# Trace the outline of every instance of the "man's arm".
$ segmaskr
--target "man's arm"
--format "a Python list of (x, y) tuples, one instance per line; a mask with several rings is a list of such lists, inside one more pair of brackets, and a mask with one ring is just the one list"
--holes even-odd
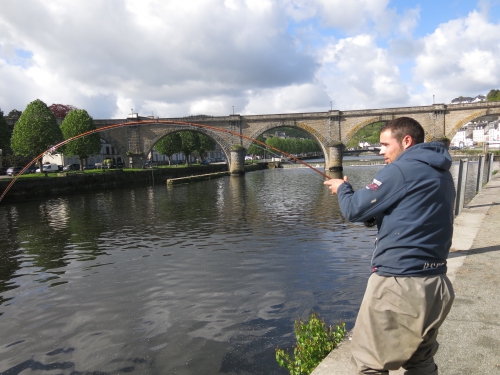
[(337, 179), (326, 181), (324, 184), (330, 187), (331, 191), (338, 194), (339, 205), (343, 215), (348, 220), (352, 222), (363, 222), (369, 220), (382, 213), (404, 196), (405, 192), (404, 178), (398, 167), (389, 164), (379, 171), (371, 183), (364, 188), (354, 191), (346, 179), (343, 180)]
[(327, 185), (332, 192), (332, 194), (336, 194), (339, 186), (345, 182), (348, 182), (348, 177), (346, 176), (345, 175), (343, 179), (332, 179), (324, 181), (324, 185)]

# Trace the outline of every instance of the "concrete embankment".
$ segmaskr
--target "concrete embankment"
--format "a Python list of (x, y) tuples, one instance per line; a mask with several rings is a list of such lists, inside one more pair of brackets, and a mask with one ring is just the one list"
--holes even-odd
[(218, 172), (206, 174), (193, 175), (189, 176), (167, 179), (167, 186), (170, 186), (168, 187), (184, 184), (186, 184), (199, 181), (208, 180), (220, 177), (228, 176), (230, 173), (229, 171), (225, 171), (223, 172)]
[[(500, 177), (498, 173), (462, 211), (455, 219), (452, 248), (448, 261), (448, 276), (452, 281), (455, 292), (455, 300), (450, 313), (440, 330), (438, 338), (440, 347), (435, 358), (440, 375), (475, 375), (500, 374), (500, 239), (499, 235), (500, 221)], [(357, 373), (350, 361), (350, 340), (345, 340), (337, 349), (333, 350), (317, 368), (313, 371), (312, 375), (353, 375)], [(402, 375), (405, 371), (401, 369), (397, 371), (391, 371), (390, 375)]]

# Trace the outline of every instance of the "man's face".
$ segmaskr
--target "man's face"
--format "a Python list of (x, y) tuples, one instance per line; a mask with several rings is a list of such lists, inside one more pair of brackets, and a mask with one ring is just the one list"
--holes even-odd
[(394, 162), (400, 154), (404, 152), (406, 148), (403, 146), (403, 142), (399, 143), (392, 135), (392, 131), (389, 129), (380, 133), (380, 139), (381, 149), (379, 154), (384, 156), (385, 162), (387, 164)]

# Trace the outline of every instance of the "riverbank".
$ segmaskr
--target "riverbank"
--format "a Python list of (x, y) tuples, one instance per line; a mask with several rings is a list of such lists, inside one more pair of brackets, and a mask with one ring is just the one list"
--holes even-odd
[[(500, 303), (500, 296), (498, 292), (500, 281), (500, 240), (497, 233), (500, 222), (500, 177), (498, 173), (472, 200), (455, 219), (453, 241), (448, 263), (448, 276), (452, 282), (455, 290), (455, 300), (450, 313), (440, 330), (438, 339), (440, 347), (435, 358), (441, 375), (496, 374), (500, 373), (500, 328), (498, 307)], [(311, 375), (342, 375), (357, 374), (350, 362), (350, 340), (345, 340), (337, 349), (333, 350), (317, 368), (313, 371)], [(397, 371), (391, 371), (390, 375), (401, 375), (405, 372), (401, 369)]]
[[(216, 174), (228, 171), (227, 164), (210, 164), (210, 165), (170, 168), (161, 168), (138, 170), (119, 169), (115, 170), (104, 170), (100, 173), (68, 172), (59, 173), (55, 176), (22, 176), (17, 179), (1, 202), (9, 202), (44, 197), (86, 193), (126, 187), (166, 184), (167, 180), (182, 177), (209, 174)], [(8, 178), (0, 180), (0, 193), (6, 189), (12, 179)], [(249, 165), (245, 167), (245, 172), (261, 169), (260, 165)]]

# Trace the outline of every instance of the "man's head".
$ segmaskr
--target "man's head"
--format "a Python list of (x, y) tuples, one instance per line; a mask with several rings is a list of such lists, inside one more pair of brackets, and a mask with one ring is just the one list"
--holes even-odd
[(416, 120), (406, 117), (401, 117), (388, 122), (381, 128), (380, 137), (381, 148), (380, 155), (383, 155), (387, 164), (394, 162), (400, 154), (404, 152), (408, 148), (416, 144), (424, 142), (424, 131), (421, 125)]

